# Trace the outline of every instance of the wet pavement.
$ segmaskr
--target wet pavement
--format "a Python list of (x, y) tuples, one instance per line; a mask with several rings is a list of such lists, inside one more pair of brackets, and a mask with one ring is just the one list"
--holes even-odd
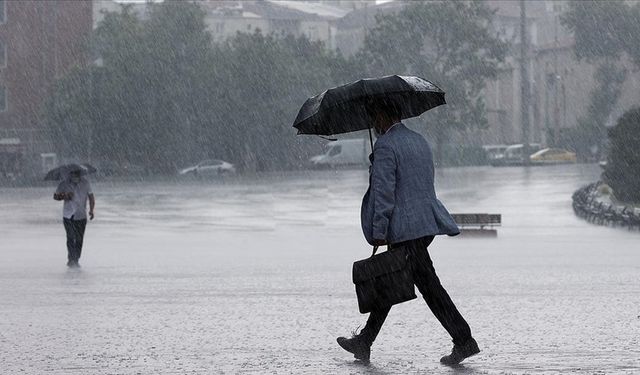
[(373, 348), (370, 366), (358, 364), (337, 346), (334, 339), (362, 325), (367, 317), (358, 313), (351, 273), (351, 263), (370, 254), (359, 229), (359, 204), (367, 182), (366, 171), (324, 171), (202, 182), (94, 183), (97, 200), (96, 220), (88, 225), (80, 270), (68, 270), (60, 204), (51, 199), (53, 187), (26, 189), (0, 188), (0, 374), (153, 374), (278, 373), (393, 374), (422, 373), (445, 374), (528, 374), (533, 373), (640, 374), (640, 233), (592, 225), (574, 216), (570, 196), (577, 187), (598, 179), (599, 167), (578, 165), (537, 168), (467, 168), (439, 170), (437, 178), (438, 196), (453, 213), (478, 212), (502, 213), (504, 222), (496, 237), (437, 238), (430, 251), (441, 280), (469, 324), (483, 352), (455, 369), (440, 365), (437, 359), (451, 349), (450, 339), (420, 298), (394, 307)]

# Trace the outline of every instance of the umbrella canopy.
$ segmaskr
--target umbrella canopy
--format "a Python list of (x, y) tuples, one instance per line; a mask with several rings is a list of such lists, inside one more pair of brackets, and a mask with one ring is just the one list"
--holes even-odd
[(377, 99), (383, 99), (401, 111), (401, 119), (415, 117), (433, 108), (445, 103), (444, 92), (434, 84), (420, 77), (392, 75), (373, 79), (364, 79), (348, 84), (327, 90), (319, 95), (309, 98), (303, 105), (296, 118), (293, 126), (297, 129), (299, 134), (333, 135), (367, 129), (371, 128), (372, 120), (368, 113), (367, 106)]
[(94, 173), (98, 170), (89, 164), (85, 163), (79, 164), (73, 163), (59, 166), (49, 171), (46, 175), (44, 179), (45, 181), (50, 180), (56, 181), (57, 180), (62, 180), (66, 178), (73, 172), (79, 172), (81, 176)]

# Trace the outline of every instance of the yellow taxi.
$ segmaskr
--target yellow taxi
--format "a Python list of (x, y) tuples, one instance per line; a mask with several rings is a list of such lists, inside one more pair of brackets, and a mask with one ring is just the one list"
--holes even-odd
[(530, 156), (530, 161), (535, 164), (557, 164), (576, 163), (577, 161), (576, 153), (568, 151), (563, 149), (557, 148), (545, 148), (536, 152)]

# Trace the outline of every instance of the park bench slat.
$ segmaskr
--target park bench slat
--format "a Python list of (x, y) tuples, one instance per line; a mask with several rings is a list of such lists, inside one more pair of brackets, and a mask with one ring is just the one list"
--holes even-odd
[(474, 213), (465, 213), (463, 214), (452, 214), (452, 216), (457, 225), (464, 227), (467, 226), (478, 226), (482, 227), (487, 226), (501, 226), (501, 214)]

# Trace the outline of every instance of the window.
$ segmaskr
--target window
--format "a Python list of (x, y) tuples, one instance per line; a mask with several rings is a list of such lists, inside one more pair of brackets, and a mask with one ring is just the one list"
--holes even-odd
[(6, 21), (6, 1), (4, 0), (0, 0), (0, 24), (5, 23)]
[(7, 91), (5, 86), (0, 86), (0, 112), (5, 112), (7, 109)]

